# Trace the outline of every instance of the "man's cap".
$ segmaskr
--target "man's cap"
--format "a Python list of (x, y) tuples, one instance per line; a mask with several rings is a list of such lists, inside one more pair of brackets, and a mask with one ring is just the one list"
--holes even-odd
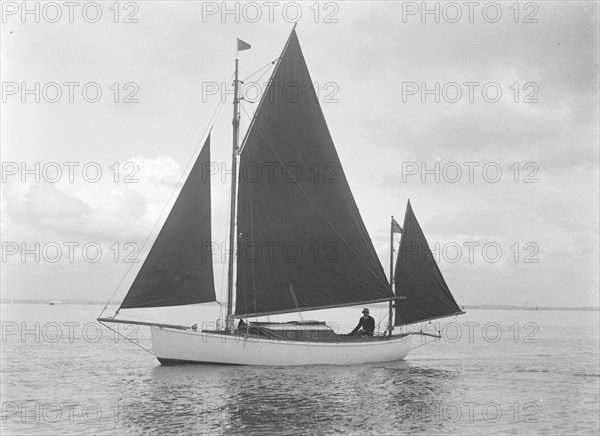
[(364, 308), (362, 312), (363, 313), (367, 313), (368, 314), (369, 313), (369, 309), (368, 308)]

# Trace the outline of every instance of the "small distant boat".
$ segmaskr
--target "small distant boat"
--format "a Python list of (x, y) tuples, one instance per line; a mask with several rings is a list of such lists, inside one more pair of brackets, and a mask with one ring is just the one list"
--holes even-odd
[(55, 305), (62, 304), (62, 301), (58, 300), (53, 300), (49, 302), (49, 305)]
[[(240, 147), (238, 147), (239, 121), (238, 59), (235, 60), (233, 135), (231, 207), (229, 253), (237, 253), (237, 269), (233, 257), (229, 256), (227, 311), (224, 327), (210, 330), (187, 326), (135, 321), (119, 317), (120, 310), (197, 304), (216, 301), (211, 247), (211, 186), (205, 170), (210, 164), (210, 133), (170, 213), (125, 298), (113, 317), (98, 317), (99, 322), (116, 322), (151, 326), (153, 352), (162, 364), (201, 363), (265, 365), (357, 364), (405, 359), (410, 350), (410, 332), (401, 330), (403, 326), (464, 313), (456, 303), (436, 263), (409, 201), (402, 229), (392, 216), (390, 230), (390, 280), (386, 277), (354, 199), (319, 104), (296, 33), (292, 30)], [(385, 332), (371, 336), (351, 336), (338, 334), (323, 321), (272, 323), (249, 320), (270, 315), (378, 303), (389, 302)], [(401, 239), (394, 270), (394, 233), (401, 233)], [(278, 168), (268, 176), (258, 177), (256, 171)], [(262, 257), (255, 250), (263, 250)]]

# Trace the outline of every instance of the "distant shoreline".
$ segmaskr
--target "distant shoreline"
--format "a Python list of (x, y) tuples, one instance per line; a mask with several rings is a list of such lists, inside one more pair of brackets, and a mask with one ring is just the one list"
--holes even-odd
[(463, 310), (475, 309), (492, 310), (516, 310), (539, 311), (553, 311), (557, 310), (562, 311), (600, 311), (600, 307), (559, 307), (537, 306), (525, 306), (503, 305), (463, 305)]
[[(488, 305), (465, 305), (460, 307), (464, 310), (476, 309), (487, 310), (516, 310), (539, 311), (551, 311), (555, 310), (564, 311), (600, 311), (600, 307), (559, 307), (537, 306), (496, 305)], [(0, 304), (41, 304), (50, 305), (51, 301), (58, 305), (62, 304), (91, 305), (103, 305), (107, 303), (105, 301), (83, 300), (68, 300), (70, 299), (60, 300), (34, 299), (1, 299)], [(120, 304), (119, 302), (112, 302), (108, 305), (113, 306)]]

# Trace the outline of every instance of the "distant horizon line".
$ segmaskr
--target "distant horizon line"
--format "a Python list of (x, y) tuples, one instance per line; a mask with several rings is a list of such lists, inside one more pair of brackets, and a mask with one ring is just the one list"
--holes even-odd
[[(600, 311), (600, 306), (546, 306), (524, 305), (498, 304), (491, 304), (469, 305), (458, 305), (463, 309), (479, 309), (528, 310), (573, 310)], [(102, 305), (107, 303), (104, 301), (98, 300), (76, 299), (28, 299), (2, 298), (0, 300), (0, 304), (12, 304), (16, 303), (29, 304), (46, 304), (50, 305), (51, 302), (62, 304), (71, 304)], [(120, 303), (112, 302), (107, 305), (113, 306)]]

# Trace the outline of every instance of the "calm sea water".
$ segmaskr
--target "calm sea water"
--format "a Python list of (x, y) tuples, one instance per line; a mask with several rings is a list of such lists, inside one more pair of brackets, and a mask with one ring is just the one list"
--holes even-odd
[[(1, 359), (2, 434), (387, 434), (599, 434), (599, 312), (472, 310), (445, 327), (443, 340), (426, 344), (420, 337), (413, 337), (413, 350), (406, 361), (356, 366), (264, 367), (187, 366), (162, 367), (152, 355), (99, 327), (95, 320), (101, 307), (86, 305), (7, 304), (2, 307), (2, 354)], [(349, 331), (360, 317), (360, 308), (319, 313), (319, 319), (334, 319), (340, 331)], [(124, 330), (120, 331), (138, 342), (141, 347), (151, 348), (148, 328)], [(215, 309), (195, 308), (181, 318), (214, 320)], [(373, 308), (376, 319), (383, 311)]]

